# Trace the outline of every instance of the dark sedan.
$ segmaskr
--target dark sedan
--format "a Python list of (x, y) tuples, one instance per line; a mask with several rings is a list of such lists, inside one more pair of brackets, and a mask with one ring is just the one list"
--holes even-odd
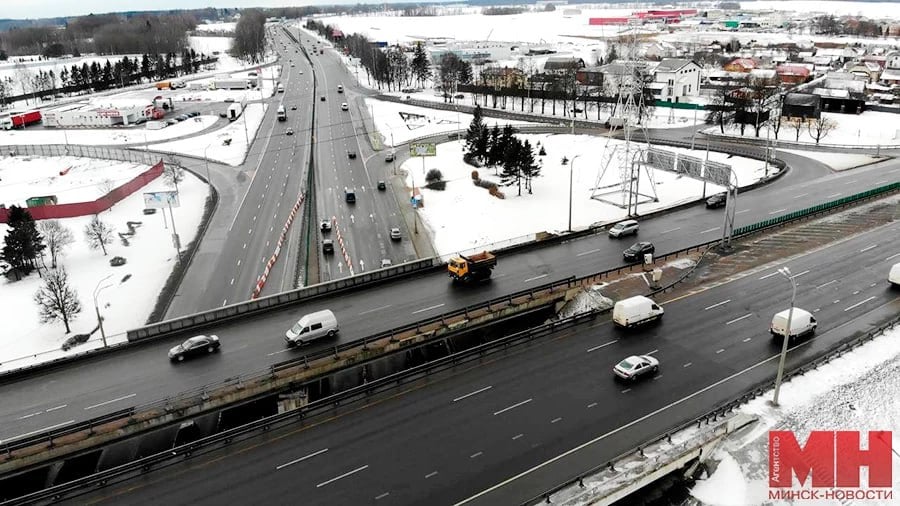
[(719, 193), (713, 195), (706, 199), (705, 206), (709, 209), (722, 207), (726, 206), (727, 200), (725, 193)]
[(210, 354), (220, 349), (220, 343), (218, 337), (214, 335), (200, 335), (189, 338), (181, 344), (170, 349), (168, 355), (170, 360), (179, 362), (183, 361), (187, 358), (204, 354)]
[(639, 242), (634, 244), (623, 252), (624, 261), (633, 262), (642, 260), (644, 254), (650, 253), (654, 253), (655, 249), (654, 245), (649, 242)]

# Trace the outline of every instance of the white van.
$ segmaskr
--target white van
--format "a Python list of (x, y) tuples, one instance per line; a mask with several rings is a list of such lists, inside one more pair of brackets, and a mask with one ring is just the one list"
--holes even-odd
[(290, 329), (285, 334), (285, 340), (289, 346), (300, 345), (324, 337), (332, 337), (337, 334), (339, 330), (337, 321), (332, 311), (328, 310), (323, 310), (305, 315)]
[(900, 263), (892, 265), (889, 275), (888, 279), (890, 283), (892, 283), (894, 287), (900, 288)]
[(620, 327), (630, 328), (645, 324), (661, 319), (664, 313), (664, 309), (660, 306), (656, 304), (653, 300), (643, 296), (634, 296), (617, 302), (614, 306), (613, 313), (613, 322)]
[[(811, 313), (803, 309), (795, 307), (791, 317), (789, 339), (807, 335), (814, 333), (818, 323)], [(787, 334), (786, 330), (788, 317), (790, 310), (788, 309), (775, 314), (770, 325), (770, 333), (774, 336), (779, 336), (783, 337)]]

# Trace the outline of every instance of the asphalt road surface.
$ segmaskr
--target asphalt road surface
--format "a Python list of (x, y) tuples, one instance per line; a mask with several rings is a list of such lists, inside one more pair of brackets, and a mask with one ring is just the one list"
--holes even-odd
[[(6, 400), (0, 409), (0, 441), (71, 421), (82, 421), (134, 405), (147, 403), (239, 375), (262, 370), (273, 364), (303, 353), (303, 350), (286, 350), (282, 335), (301, 315), (327, 307), (334, 311), (342, 328), (338, 338), (313, 343), (310, 351), (353, 340), (496, 297), (572, 276), (582, 276), (623, 265), (621, 253), (634, 239), (612, 240), (601, 234), (576, 239), (543, 248), (501, 256), (491, 281), (481, 286), (454, 287), (443, 272), (435, 272), (379, 285), (370, 289), (331, 296), (252, 318), (223, 323), (205, 331), (220, 336), (223, 351), (215, 356), (172, 366), (165, 356), (168, 349), (191, 335), (185, 334), (102, 357), (83, 359), (71, 365), (0, 385), (0, 397)], [(773, 185), (739, 195), (735, 226), (748, 224), (861, 191), (898, 178), (900, 163), (892, 161), (784, 187)], [(723, 210), (707, 210), (698, 205), (642, 222), (638, 240), (652, 240), (659, 255), (721, 237)]]
[[(789, 306), (790, 286), (772, 267), (667, 303), (661, 325), (630, 332), (616, 330), (605, 317), (453, 372), (339, 413), (326, 420), (313, 419), (164, 469), (77, 499), (102, 504), (136, 503), (175, 504), (259, 503), (348, 504), (516, 504), (667, 430), (673, 424), (690, 419), (775, 372), (781, 343), (767, 334), (771, 315)], [(885, 280), (893, 256), (900, 250), (900, 224), (895, 222), (786, 262), (798, 282), (797, 306), (813, 312), (820, 323), (816, 337), (795, 342), (788, 364), (806, 361), (813, 353), (852, 333), (871, 329), (875, 322), (900, 312), (900, 293)], [(660, 360), (660, 372), (650, 380), (626, 384), (613, 379), (611, 368), (617, 361), (631, 354), (651, 354)]]

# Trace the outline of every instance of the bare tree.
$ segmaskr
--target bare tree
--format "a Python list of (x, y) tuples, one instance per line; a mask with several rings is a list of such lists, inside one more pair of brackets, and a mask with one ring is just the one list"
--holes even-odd
[(827, 118), (823, 115), (819, 115), (821, 116), (808, 123), (808, 131), (811, 138), (814, 139), (816, 144), (818, 145), (821, 139), (825, 138), (829, 133), (837, 127), (837, 123)]
[(804, 118), (800, 117), (791, 117), (787, 118), (785, 122), (787, 127), (795, 132), (795, 141), (799, 142), (799, 137), (806, 123)]
[(59, 268), (49, 271), (43, 279), (45, 284), (34, 294), (34, 301), (39, 305), (39, 315), (42, 323), (54, 322), (60, 319), (66, 327), (66, 334), (71, 332), (69, 324), (81, 311), (81, 306), (76, 292), (69, 284), (66, 270), (61, 265)]
[(172, 163), (164, 164), (163, 176), (164, 180), (169, 187), (174, 187), (176, 192), (178, 192), (178, 183), (184, 180), (184, 170), (178, 165)]
[(751, 77), (748, 82), (748, 94), (749, 108), (748, 112), (754, 121), (755, 136), (759, 138), (759, 132), (762, 125), (768, 120), (767, 116), (772, 113), (773, 103), (778, 101), (777, 96), (780, 91), (780, 79), (777, 77)]
[(45, 220), (38, 223), (37, 227), (44, 239), (46, 246), (50, 253), (52, 262), (51, 266), (53, 269), (57, 268), (57, 258), (61, 255), (64, 248), (74, 242), (74, 238), (72, 232), (67, 228), (60, 224), (59, 220)]
[(84, 233), (91, 249), (101, 249), (106, 257), (107, 253), (105, 246), (113, 242), (114, 228), (104, 222), (95, 214), (90, 223), (85, 226)]
[(100, 194), (102, 196), (109, 194), (116, 187), (114, 181), (109, 178), (105, 178), (99, 182), (97, 186)]

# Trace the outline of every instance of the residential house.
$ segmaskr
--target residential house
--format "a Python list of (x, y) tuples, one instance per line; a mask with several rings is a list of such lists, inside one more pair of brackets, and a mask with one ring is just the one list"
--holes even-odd
[(739, 72), (748, 73), (752, 70), (758, 67), (757, 62), (751, 58), (738, 58), (723, 66), (723, 70), (730, 72)]
[[(857, 50), (851, 47), (819, 47), (816, 52), (816, 56), (819, 57), (828, 56), (842, 64), (855, 59), (859, 58), (860, 54)], [(819, 42), (817, 46), (822, 45)]]
[(576, 82), (583, 86), (603, 86), (603, 74), (601, 66), (587, 66), (576, 71)]
[(886, 54), (886, 68), (896, 69), (900, 69), (900, 51), (891, 51)]
[(679, 52), (677, 48), (671, 43), (663, 41), (655, 41), (646, 48), (644, 56), (649, 60), (661, 60), (665, 58), (672, 58), (678, 56)]
[(782, 84), (791, 85), (801, 84), (809, 80), (810, 76), (810, 70), (807, 66), (796, 64), (779, 65), (775, 70)]
[(503, 67), (485, 67), (481, 72), (481, 80), (484, 85), (493, 87), (518, 88), (524, 88), (526, 84), (526, 76), (522, 70), (517, 68)]
[(821, 97), (822, 103), (822, 110), (836, 112), (861, 113), (865, 104), (865, 86), (867, 82), (866, 77), (846, 72), (831, 72), (825, 75), (823, 85), (813, 90), (813, 93)]
[(863, 77), (869, 81), (867, 82), (877, 82), (881, 73), (881, 68), (877, 63), (868, 61), (866, 62), (861, 62), (851, 65), (847, 68), (847, 72)]
[(583, 59), (574, 57), (549, 57), (544, 65), (544, 73), (563, 74), (571, 71), (575, 71), (586, 66)]
[(695, 97), (699, 95), (700, 81), (700, 66), (692, 60), (684, 59), (664, 58), (656, 67), (654, 74), (654, 83), (663, 85), (657, 98), (661, 100), (679, 102), (685, 96)]
[(618, 62), (603, 65), (596, 69), (602, 76), (602, 85), (603, 89), (602, 94), (608, 96), (617, 96), (621, 89), (631, 86), (634, 80), (634, 72), (631, 66)]
[(885, 55), (881, 55), (869, 54), (871, 55), (866, 55), (861, 58), (861, 62), (870, 62), (875, 63), (879, 65), (880, 69), (886, 68), (887, 58)]
[(754, 69), (749, 72), (749, 76), (751, 80), (770, 80), (774, 81), (777, 77), (776, 69)]
[(880, 76), (880, 81), (886, 85), (891, 86), (900, 85), (900, 69), (892, 68), (888, 68), (883, 71)]
[(821, 99), (818, 95), (803, 93), (786, 93), (782, 100), (782, 117), (796, 117), (808, 119), (811, 118), (819, 118), (821, 110)]

